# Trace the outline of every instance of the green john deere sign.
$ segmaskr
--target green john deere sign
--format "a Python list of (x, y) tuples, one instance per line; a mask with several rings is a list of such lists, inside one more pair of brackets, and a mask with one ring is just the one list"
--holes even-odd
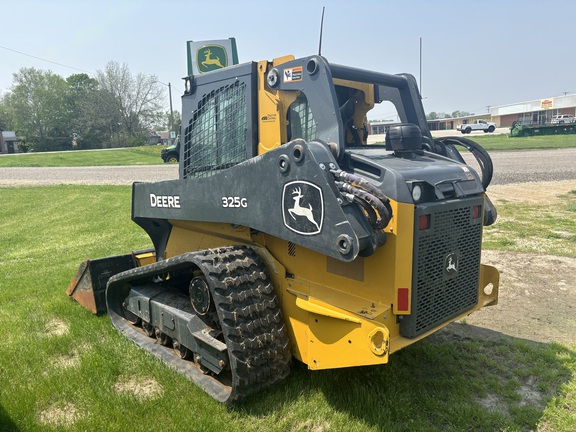
[(228, 38), (230, 39), (203, 41), (188, 41), (188, 75), (202, 74), (234, 64), (238, 64), (238, 58), (236, 50), (235, 38)]
[(210, 71), (228, 66), (226, 49), (222, 46), (216, 45), (207, 45), (198, 49), (196, 54), (198, 69), (200, 73), (205, 73)]

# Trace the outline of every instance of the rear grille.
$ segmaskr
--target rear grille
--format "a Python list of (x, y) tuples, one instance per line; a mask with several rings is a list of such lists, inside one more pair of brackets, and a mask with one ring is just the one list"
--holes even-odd
[[(401, 334), (405, 337), (413, 338), (472, 308), (478, 301), (478, 282), (481, 253), (482, 225), (481, 218), (472, 220), (471, 206), (482, 205), (482, 197), (466, 199), (420, 206), (416, 207), (415, 215), (413, 268), (412, 315), (404, 316), (401, 322)], [(417, 227), (420, 215), (430, 215), (430, 228), (422, 231)]]

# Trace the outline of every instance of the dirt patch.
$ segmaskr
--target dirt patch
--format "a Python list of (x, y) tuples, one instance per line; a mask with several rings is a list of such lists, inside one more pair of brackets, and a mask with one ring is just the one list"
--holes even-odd
[(74, 368), (80, 365), (81, 360), (78, 352), (74, 351), (71, 353), (53, 358), (51, 362), (52, 366), (58, 369), (65, 369), (63, 370)]
[(163, 392), (162, 386), (156, 381), (150, 378), (130, 378), (119, 380), (114, 386), (114, 390), (119, 393), (123, 393), (132, 395), (139, 399), (152, 399), (161, 396)]
[(574, 276), (576, 272), (576, 258), (523, 253), (492, 251), (488, 250), (483, 252), (483, 262), (498, 267), (500, 275), (499, 303), (495, 306), (484, 308), (466, 318), (466, 323), (496, 331), (511, 336), (534, 341), (546, 343), (553, 341), (560, 342), (569, 346), (576, 343), (576, 282)]
[(79, 412), (74, 405), (69, 403), (63, 406), (52, 406), (38, 413), (38, 420), (41, 424), (53, 427), (68, 427), (73, 425), (80, 417)]
[(301, 432), (305, 431), (314, 432), (324, 432), (330, 430), (330, 423), (325, 421), (315, 422), (309, 419), (304, 422), (297, 425), (291, 430)]
[(69, 329), (69, 325), (61, 319), (57, 318), (53, 318), (46, 323), (45, 329), (45, 333), (49, 336), (63, 336), (68, 333)]
[[(494, 266), (500, 271), (499, 305), (485, 308), (467, 317), (465, 321), (473, 326), (493, 330), (511, 336), (543, 343), (554, 341), (569, 345), (576, 344), (576, 266), (576, 258), (563, 257), (550, 255), (484, 250), (482, 262)], [(491, 186), (488, 192), (496, 207), (501, 200), (554, 205), (562, 203), (560, 196), (576, 189), (576, 181), (566, 181), (510, 184)], [(463, 329), (453, 329), (459, 332)], [(480, 330), (468, 329), (475, 332)]]
[(518, 183), (503, 185), (499, 185), (489, 186), (488, 190), (488, 194), (491, 200), (497, 204), (497, 200), (501, 200), (511, 202), (525, 202), (531, 204), (546, 204), (550, 205), (559, 204), (563, 202), (559, 196), (564, 195), (572, 191), (576, 190), (576, 181), (572, 180), (562, 180), (564, 181), (544, 182), (538, 182)]

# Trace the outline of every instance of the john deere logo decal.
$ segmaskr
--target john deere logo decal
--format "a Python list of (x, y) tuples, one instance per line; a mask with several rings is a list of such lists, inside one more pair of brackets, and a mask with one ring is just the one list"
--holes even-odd
[(458, 271), (458, 254), (456, 253), (450, 253), (445, 257), (444, 264), (444, 269), (445, 275), (449, 278), (451, 278), (457, 275)]
[(312, 235), (320, 233), (322, 228), (324, 213), (324, 206), (322, 192), (319, 186), (309, 182), (303, 181), (293, 181), (284, 185), (282, 201), (282, 208), (284, 225), (289, 229), (299, 234), (306, 235)]
[(227, 55), (226, 50), (223, 46), (217, 45), (205, 45), (197, 50), (197, 63), (198, 69), (200, 73), (204, 73), (218, 69), (223, 68), (227, 66)]

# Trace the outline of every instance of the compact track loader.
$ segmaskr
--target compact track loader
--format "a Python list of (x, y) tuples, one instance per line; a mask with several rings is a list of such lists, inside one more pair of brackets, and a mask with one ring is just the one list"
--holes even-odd
[[(288, 376), (292, 356), (314, 370), (388, 363), (389, 355), (480, 308), (498, 303), (498, 270), (480, 263), (483, 226), (495, 222), (496, 212), (485, 193), (493, 170), (490, 158), (480, 146), (464, 138), (432, 139), (414, 77), (406, 74), (392, 75), (332, 64), (320, 55), (297, 59), (289, 56), (270, 61), (250, 62), (187, 78), (183, 97), (179, 180), (133, 184), (132, 219), (150, 235), (154, 250), (84, 262), (67, 293), (97, 313), (107, 311), (116, 329), (191, 379), (218, 401), (231, 403), (272, 385)], [(394, 113), (400, 122), (388, 125), (384, 145), (368, 145), (367, 113), (379, 105)], [(479, 173), (466, 164), (456, 147), (464, 146), (478, 158)]]

